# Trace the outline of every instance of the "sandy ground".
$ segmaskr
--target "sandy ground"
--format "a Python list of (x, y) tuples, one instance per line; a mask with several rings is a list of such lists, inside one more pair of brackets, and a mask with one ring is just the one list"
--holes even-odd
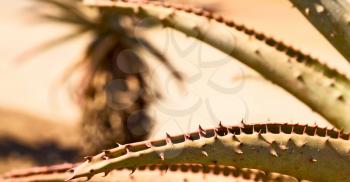
[[(321, 125), (327, 125), (326, 121), (288, 93), (263, 79), (255, 72), (236, 61), (207, 46), (198, 43), (176, 32), (156, 30), (152, 32), (146, 32), (153, 41), (184, 73), (187, 79), (183, 90), (179, 89), (167, 74), (162, 67), (155, 66), (153, 72), (155, 82), (159, 83), (166, 97), (155, 105), (150, 111), (157, 120), (157, 124), (151, 138), (158, 138), (164, 136), (165, 131), (174, 134), (196, 129), (199, 123), (205, 127), (215, 126), (220, 120), (225, 124), (238, 124), (242, 118), (247, 122), (260, 122), (265, 121), (311, 123), (316, 122)], [(55, 84), (67, 67), (80, 57), (90, 36), (84, 36), (69, 43), (43, 53), (20, 64), (13, 61), (22, 53), (30, 48), (54, 37), (72, 31), (69, 27), (53, 24), (39, 23), (34, 20), (27, 8), (30, 4), (30, 0), (11, 0), (3, 3), (0, 9), (0, 53), (0, 108), (4, 108), (0, 113), (0, 141), (5, 141), (6, 137), (24, 145), (33, 152), (40, 151), (39, 142), (48, 141), (53, 143), (50, 149), (63, 147), (68, 152), (77, 141), (76, 126), (79, 121), (80, 115), (79, 109), (70, 98), (67, 89), (74, 87), (74, 82), (61, 86)], [(349, 67), (344, 60), (332, 47), (303, 17), (287, 0), (235, 0), (225, 1), (211, 0), (206, 2), (208, 7), (215, 6), (222, 14), (246, 25), (273, 36), (320, 59), (344, 73), (349, 74)], [(12, 166), (28, 166), (34, 163), (29, 155), (27, 162), (19, 162)], [(6, 142), (0, 142), (0, 151), (4, 151)], [(13, 167), (0, 167), (0, 173)], [(221, 88), (231, 91), (225, 93)], [(55, 154), (60, 161), (60, 154)], [(169, 37), (174, 41), (169, 43)]]

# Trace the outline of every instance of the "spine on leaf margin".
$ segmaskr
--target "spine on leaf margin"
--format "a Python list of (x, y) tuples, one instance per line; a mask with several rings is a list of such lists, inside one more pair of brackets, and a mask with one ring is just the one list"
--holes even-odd
[(291, 3), (298, 8), (303, 15), (315, 26), (342, 55), (350, 62), (350, 9), (350, 5), (349, 1), (345, 0), (290, 0)]
[[(196, 173), (200, 173), (208, 177), (207, 175), (220, 175), (225, 176), (232, 180), (232, 177), (238, 180), (239, 179), (259, 181), (273, 181), (290, 182), (297, 181), (297, 179), (288, 176), (275, 173), (269, 173), (257, 170), (249, 169), (238, 169), (230, 166), (226, 166), (212, 165), (205, 166), (198, 164), (184, 164), (164, 165), (160, 164), (158, 165), (154, 165), (142, 166), (137, 168), (138, 171), (147, 171), (147, 174), (155, 177), (159, 181), (167, 181), (177, 176), (173, 176), (179, 174), (170, 172), (180, 172), (184, 173), (189, 172), (194, 174)], [(29, 169), (19, 170), (8, 173), (3, 176), (3, 181), (8, 182), (31, 182), (33, 181), (38, 182), (59, 181), (64, 182), (71, 174), (67, 172), (73, 167), (77, 166), (79, 164), (61, 164), (59, 165), (31, 168)], [(111, 179), (117, 179), (120, 181), (129, 181), (137, 182), (137, 179), (143, 179), (142, 174), (135, 172), (131, 169), (127, 170), (118, 169), (117, 173), (112, 174), (112, 178), (105, 179), (100, 177), (94, 181), (108, 181)], [(188, 181), (198, 181), (198, 179), (193, 179), (189, 176), (187, 179)], [(204, 177), (202, 181), (207, 181)], [(166, 173), (166, 175), (162, 175)]]
[(136, 168), (143, 165), (162, 164), (168, 165), (180, 163), (194, 163), (206, 165), (215, 165), (234, 166), (238, 168), (252, 168), (260, 170), (280, 173), (296, 177), (296, 178), (320, 182), (332, 181), (337, 182), (344, 182), (350, 180), (350, 144), (349, 135), (332, 129), (322, 128), (315, 126), (280, 124), (272, 124), (244, 125), (241, 127), (225, 127), (220, 124), (218, 128), (212, 129), (202, 129), (200, 126), (198, 132), (176, 136), (171, 136), (167, 134), (164, 140), (148, 141), (118, 146), (117, 148), (106, 150), (95, 156), (86, 158), (86, 161), (74, 169), (71, 179), (86, 177), (89, 179), (95, 175), (101, 173), (107, 174), (114, 169), (125, 168)]
[(196, 8), (192, 8), (180, 5), (173, 5), (165, 2), (149, 1), (139, 1), (129, 2), (102, 0), (85, 0), (85, 4), (94, 7), (99, 7), (105, 10), (110, 9), (122, 14), (126, 14), (135, 15), (141, 18), (152, 17), (158, 19), (164, 25), (173, 28), (198, 39), (228, 54), (257, 71), (263, 76), (278, 85), (282, 87), (305, 103), (315, 111), (319, 113), (335, 126), (346, 131), (350, 131), (350, 115), (348, 114), (350, 106), (350, 81), (343, 75), (321, 63), (317, 60), (281, 42), (238, 24), (224, 18)]

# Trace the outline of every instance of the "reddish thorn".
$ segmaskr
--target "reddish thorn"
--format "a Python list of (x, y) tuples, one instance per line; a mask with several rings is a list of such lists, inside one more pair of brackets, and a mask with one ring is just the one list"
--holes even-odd
[(127, 154), (131, 152), (130, 150), (131, 146), (129, 145), (125, 145), (125, 149)]
[(242, 117), (241, 123), (243, 126), (244, 128), (246, 124), (245, 125), (244, 120)]
[(263, 124), (265, 125), (265, 129), (266, 133), (270, 132), (268, 130), (268, 124)]
[(152, 143), (148, 141), (148, 142), (145, 143), (145, 144), (148, 148), (152, 148), (153, 147)]
[(136, 170), (136, 168), (132, 168), (131, 171), (132, 172), (128, 175), (132, 175)]
[(83, 158), (87, 161), (90, 162), (92, 161), (92, 156), (87, 156)]
[(218, 128), (224, 128), (224, 126), (223, 126), (221, 121), (220, 121), (218, 126), (220, 127)]
[(110, 172), (111, 171), (108, 171), (104, 172), (103, 178), (104, 177), (106, 177)]
[(313, 136), (316, 136), (317, 135), (318, 127), (316, 125), (314, 128)]
[(278, 125), (279, 130), (278, 133), (281, 133), (282, 129), (281, 130), (281, 125)]
[(272, 142), (270, 142), (259, 133), (258, 136), (259, 138), (270, 145), (272, 145)]
[(340, 138), (343, 133), (343, 129), (342, 129), (340, 130), (339, 130), (337, 134), (337, 138)]
[(307, 125), (303, 125), (303, 132), (301, 133), (305, 134), (306, 132)]
[(295, 130), (294, 132), (295, 128), (296, 125), (294, 125), (296, 124), (292, 125), (291, 134), (295, 134)]
[(233, 134), (232, 138), (233, 140), (241, 143), (241, 141), (237, 138), (235, 134)]
[(109, 150), (103, 150), (102, 152), (106, 155), (110, 154), (112, 152)]
[(171, 136), (167, 133), (166, 134), (166, 139), (165, 139), (167, 144), (172, 144)]
[(199, 125), (199, 134), (202, 136), (206, 135), (206, 131), (200, 126), (202, 125)]
[(166, 166), (164, 170), (165, 175), (166, 174), (169, 168), (169, 166)]
[(189, 140), (193, 141), (193, 139), (190, 134), (184, 134), (184, 136), (185, 140)]
[(74, 173), (74, 169), (72, 168), (70, 169), (68, 169), (67, 172), (70, 173)]

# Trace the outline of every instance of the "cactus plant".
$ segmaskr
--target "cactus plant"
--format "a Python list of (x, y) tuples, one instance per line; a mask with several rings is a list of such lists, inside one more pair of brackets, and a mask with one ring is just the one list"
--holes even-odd
[[(23, 173), (14, 173), (4, 176), (4, 180), (20, 180), (24, 181), (53, 180), (60, 181), (70, 175), (69, 180), (84, 178), (94, 180), (96, 175), (100, 173), (108, 174), (113, 170), (130, 169), (132, 173), (137, 169), (155, 168), (159, 170), (176, 169), (181, 165), (193, 172), (200, 168), (203, 173), (209, 169), (215, 169), (225, 174), (225, 170), (245, 170), (247, 174), (255, 176), (255, 180), (270, 181), (276, 180), (276, 176), (283, 181), (300, 180), (345, 182), (350, 180), (350, 117), (348, 113), (350, 104), (350, 80), (344, 75), (306, 54), (270, 37), (220, 16), (200, 9), (165, 2), (134, 0), (136, 1), (84, 0), (85, 5), (98, 9), (107, 16), (109, 21), (120, 21), (113, 15), (136, 17), (140, 18), (151, 17), (159, 20), (162, 25), (175, 29), (206, 43), (233, 57), (257, 71), (267, 79), (280, 86), (308, 105), (312, 109), (323, 116), (339, 130), (315, 126), (284, 124), (258, 124), (226, 127), (221, 124), (216, 129), (203, 129), (200, 125), (197, 132), (175, 136), (166, 135), (163, 140), (147, 141), (119, 145), (115, 148), (106, 150), (94, 156), (88, 156), (85, 161), (72, 169), (73, 174), (64, 173), (53, 168), (43, 168), (35, 172), (30, 170)], [(328, 39), (348, 61), (350, 56), (348, 50), (349, 46), (348, 27), (348, 2), (341, 0), (314, 0), (308, 1), (290, 0)], [(218, 36), (217, 31), (224, 31), (229, 33), (231, 37)], [(118, 32), (109, 32), (112, 37), (118, 35)], [(49, 175), (53, 172), (58, 172), (59, 176)], [(319, 18), (315, 13), (320, 13), (324, 19)], [(271, 171), (276, 175), (268, 175)], [(114, 50), (115, 43), (110, 48)], [(112, 39), (108, 36), (106, 40)]]

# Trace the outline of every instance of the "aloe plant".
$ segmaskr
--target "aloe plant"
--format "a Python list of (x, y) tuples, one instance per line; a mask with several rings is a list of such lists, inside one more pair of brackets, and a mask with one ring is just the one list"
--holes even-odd
[(349, 62), (350, 60), (350, 54), (349, 50), (350, 44), (350, 29), (349, 31), (350, 23), (350, 6), (349, 1), (343, 0), (310, 0), (306, 1), (300, 0), (290, 0), (300, 11), (333, 45)]
[[(223, 18), (204, 11), (183, 6), (174, 6), (168, 3), (152, 2), (114, 2), (106, 0), (85, 0), (86, 4), (95, 7), (100, 7), (106, 10), (110, 9), (120, 13), (141, 17), (152, 17), (160, 20), (162, 24), (173, 28), (207, 43), (220, 50), (236, 58), (256, 70), (268, 79), (281, 86), (321, 114), (337, 127), (349, 131), (350, 121), (347, 114), (348, 108), (349, 80), (343, 75), (305, 54), (267, 36)], [(278, 172), (294, 176), (298, 178), (316, 181), (349, 181), (348, 170), (349, 166), (349, 148), (345, 142), (336, 147), (327, 139), (313, 138), (319, 129), (315, 127), (310, 141), (302, 137), (292, 142), (293, 150), (298, 157), (291, 154), (286, 158), (280, 157), (276, 150), (284, 151), (286, 143), (290, 142), (292, 137), (298, 137), (293, 132), (286, 136), (279, 131), (266, 138), (260, 133), (254, 133), (254, 125), (252, 131), (248, 131), (247, 143), (234, 132), (229, 135), (224, 132), (224, 136), (219, 137), (215, 131), (212, 138), (201, 137), (201, 131), (196, 134), (200, 139), (193, 141), (185, 136), (182, 143), (177, 139), (174, 144), (171, 136), (161, 142), (160, 146), (154, 147), (148, 143), (128, 145), (121, 149), (115, 149), (107, 152), (112, 152), (111, 156), (105, 152), (94, 157), (75, 169), (73, 178), (83, 176), (90, 177), (99, 172), (108, 172), (110, 168), (127, 167), (133, 167), (143, 163), (178, 163), (189, 162), (205, 164), (212, 163), (218, 163), (224, 165), (231, 165)], [(249, 153), (245, 156), (244, 147), (256, 149), (261, 146), (260, 142), (265, 143), (264, 152)], [(341, 147), (345, 147), (342, 154), (330, 154), (325, 151), (326, 156), (315, 156), (315, 152), (321, 155), (323, 149), (333, 152)], [(234, 40), (218, 36), (216, 32), (223, 29), (232, 34)], [(329, 156), (338, 157), (342, 155), (343, 158), (330, 160), (336, 161), (332, 167), (327, 162)], [(179, 156), (166, 158), (166, 153), (180, 152)], [(311, 129), (305, 126), (303, 131)], [(303, 147), (310, 149), (307, 153)], [(294, 165), (290, 161), (297, 161)], [(336, 170), (336, 166), (342, 166)], [(278, 126), (280, 130), (284, 127)], [(212, 151), (210, 155), (207, 150)], [(304, 137), (304, 132), (300, 133)], [(107, 160), (102, 159), (107, 156)]]
[[(131, 181), (138, 182), (144, 181), (145, 178), (156, 178), (160, 181), (177, 181), (182, 180), (178, 173), (184, 174), (192, 174), (185, 178), (183, 178), (189, 181), (207, 181), (211, 179), (214, 179), (220, 175), (224, 177), (220, 180), (227, 181), (232, 181), (232, 178), (239, 180), (252, 180), (259, 181), (257, 180), (272, 181), (289, 181), (293, 182), (298, 180), (289, 176), (276, 173), (266, 173), (258, 170), (246, 169), (240, 169), (230, 166), (209, 165), (205, 166), (197, 164), (176, 164), (174, 165), (150, 165), (138, 167), (135, 173), (129, 169), (119, 169), (112, 173), (107, 177), (98, 177), (91, 180), (96, 182), (105, 181), (109, 181), (113, 179), (117, 179), (121, 181)], [(11, 172), (4, 175), (3, 181), (8, 182), (29, 182), (33, 181), (40, 182), (59, 181), (63, 181), (71, 175), (68, 171), (74, 166), (79, 164), (60, 164), (62, 165), (47, 166), (45, 167), (33, 168)], [(198, 178), (192, 176), (196, 174)]]
[[(134, 15), (140, 17), (152, 17), (160, 20), (163, 25), (171, 27), (184, 33), (189, 36), (193, 36), (198, 39), (210, 45), (239, 60), (260, 73), (261, 75), (282, 87), (291, 93), (305, 103), (314, 110), (319, 113), (335, 126), (346, 131), (350, 131), (350, 115), (346, 114), (349, 110), (349, 81), (345, 76), (323, 64), (317, 60), (281, 42), (241, 25), (235, 23), (220, 16), (214, 16), (210, 13), (202, 10), (194, 9), (184, 6), (172, 6), (170, 3), (148, 2), (139, 3), (142, 1), (129, 2), (102, 0), (86, 0), (85, 4), (95, 7), (99, 7), (113, 10), (122, 14)], [(228, 38), (217, 33), (218, 31), (229, 32), (232, 37)]]
[(350, 171), (349, 158), (350, 146), (349, 134), (345, 134), (341, 132), (322, 128), (297, 125), (266, 124), (256, 125), (244, 125), (240, 127), (225, 127), (221, 125), (217, 129), (205, 130), (200, 127), (198, 132), (173, 137), (168, 135), (162, 140), (142, 142), (124, 145), (113, 149), (107, 150), (93, 157), (87, 157), (86, 161), (74, 169), (71, 179), (82, 177), (90, 178), (99, 173), (103, 173), (108, 174), (111, 170), (125, 167), (130, 168), (135, 168), (141, 165), (158, 164), (197, 163), (207, 165), (212, 164), (216, 164), (228, 166), (235, 166), (241, 168), (253, 168), (265, 171), (271, 171), (289, 175), (302, 179), (317, 181), (348, 181)]
[[(59, 177), (48, 174), (50, 170), (44, 169), (38, 172), (13, 173), (3, 177), (7, 180), (21, 180), (34, 181), (40, 179), (45, 172), (47, 179), (60, 181), (69, 176), (69, 181), (84, 178), (94, 180), (96, 175), (102, 173), (107, 175), (113, 170), (130, 169), (133, 174), (135, 170), (153, 167), (159, 170), (176, 169), (181, 165), (193, 172), (200, 170), (204, 173), (211, 169), (215, 168), (225, 174), (225, 169), (236, 170), (244, 169), (249, 176), (255, 176), (255, 180), (266, 181), (275, 181), (277, 176), (282, 181), (300, 180), (345, 182), (350, 180), (350, 114), (349, 116), (350, 80), (344, 75), (306, 54), (270, 37), (220, 16), (204, 10), (166, 2), (150, 1), (133, 1), (85, 0), (83, 4), (97, 9), (109, 21), (103, 21), (108, 29), (114, 22), (119, 22), (118, 17), (144, 18), (151, 17), (157, 19), (163, 25), (184, 33), (210, 45), (235, 58), (258, 72), (267, 79), (280, 86), (323, 116), (338, 129), (321, 128), (317, 126), (282, 124), (258, 124), (227, 127), (220, 125), (213, 129), (203, 129), (200, 125), (197, 132), (175, 136), (165, 134), (165, 138), (161, 140), (139, 142), (119, 145), (115, 148), (106, 150), (94, 156), (87, 156), (84, 162), (71, 169), (72, 174), (59, 172)], [(348, 16), (348, 2), (341, 0), (317, 0), (307, 1), (290, 0), (328, 39), (339, 51), (343, 56), (349, 60)], [(107, 31), (106, 41), (122, 35), (117, 31)], [(228, 38), (217, 34), (218, 31), (229, 32), (232, 37)], [(103, 45), (101, 51), (115, 50), (116, 44), (112, 44), (107, 50)], [(102, 60), (105, 64), (107, 59), (96, 59), (96, 65)], [(157, 56), (160, 52), (150, 47)], [(129, 48), (137, 48), (133, 43)], [(119, 30), (126, 30), (126, 26)], [(258, 179), (259, 174), (264, 177)], [(269, 175), (271, 171), (274, 175)]]
[(46, 5), (42, 9), (50, 11), (39, 11), (38, 16), (41, 20), (47, 20), (70, 25), (76, 29), (73, 33), (58, 38), (28, 52), (34, 54), (82, 35), (85, 33), (91, 33), (93, 38), (87, 47), (84, 58), (70, 68), (65, 74), (62, 81), (66, 81), (76, 70), (82, 66), (88, 67), (78, 87), (72, 91), (78, 99), (83, 112), (82, 117), (83, 122), (81, 128), (85, 145), (84, 146), (87, 152), (96, 152), (106, 147), (113, 146), (114, 142), (125, 143), (138, 141), (146, 139), (153, 125), (152, 118), (148, 115), (147, 111), (149, 107), (158, 96), (158, 91), (151, 88), (146, 80), (150, 73), (147, 62), (140, 56), (137, 50), (144, 50), (152, 55), (162, 64), (179, 80), (181, 80), (181, 76), (178, 72), (168, 61), (166, 57), (151, 44), (141, 37), (135, 37), (130, 33), (133, 25), (122, 23), (128, 20), (133, 21), (131, 17), (112, 12), (102, 11), (93, 11), (82, 6), (81, 1), (77, 0), (34, 0), (39, 5)]

